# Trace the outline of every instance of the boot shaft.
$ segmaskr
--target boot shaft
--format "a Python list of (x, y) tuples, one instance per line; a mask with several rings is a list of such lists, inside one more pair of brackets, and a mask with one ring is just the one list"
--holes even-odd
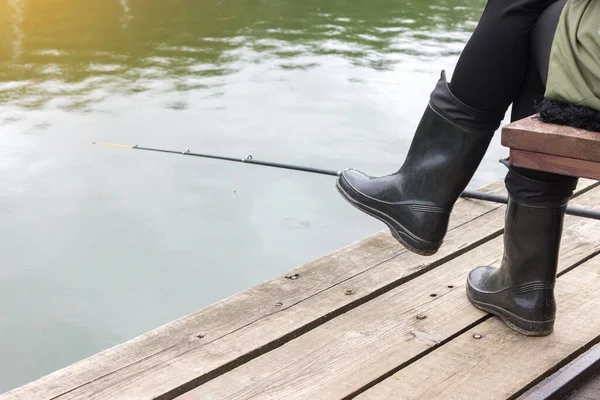
[(510, 194), (506, 212), (504, 238), (504, 255), (500, 268), (485, 266), (474, 269), (469, 275), (467, 282), (467, 294), (469, 299), (475, 306), (499, 316), (512, 328), (526, 335), (543, 336), (552, 333), (556, 311), (554, 291), (564, 216), (568, 199), (550, 204), (525, 204)]
[(540, 205), (524, 204), (509, 196), (505, 219), (503, 269), (505, 270), (504, 283), (509, 286), (522, 285), (529, 283), (554, 282), (556, 277), (566, 203)]
[(451, 209), (453, 205), (469, 182), (477, 169), (488, 148), (495, 131), (498, 127), (503, 116), (495, 115), (475, 109), (463, 103), (452, 94), (444, 71), (431, 94), (429, 103), (420, 121), (403, 166), (396, 175), (399, 192), (404, 192), (409, 198), (421, 199), (446, 209)]
[(398, 191), (404, 193), (407, 198), (415, 199), (450, 210), (464, 189), (471, 180), (486, 152), (493, 136), (493, 132), (470, 133), (454, 125), (429, 106), (426, 110), (420, 122), (412, 142), (406, 159), (402, 167), (395, 176), (398, 187)]

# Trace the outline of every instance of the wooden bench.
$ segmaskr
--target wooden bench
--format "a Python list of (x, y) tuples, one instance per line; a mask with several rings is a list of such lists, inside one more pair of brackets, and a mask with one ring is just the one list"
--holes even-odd
[(600, 180), (600, 133), (558, 125), (546, 123), (540, 120), (538, 114), (512, 123), (503, 128), (501, 142), (503, 146), (510, 148), (510, 164), (514, 166), (578, 177)]

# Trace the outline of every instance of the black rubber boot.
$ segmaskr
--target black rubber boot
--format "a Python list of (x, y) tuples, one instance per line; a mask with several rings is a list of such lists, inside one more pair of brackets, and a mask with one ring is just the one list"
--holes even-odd
[[(506, 213), (504, 237), (504, 254), (500, 268), (485, 266), (474, 269), (469, 275), (467, 281), (467, 295), (471, 303), (478, 308), (498, 316), (513, 330), (529, 336), (544, 336), (552, 333), (555, 321), (556, 307), (554, 293), (564, 216), (567, 204), (572, 191), (574, 182), (556, 183), (546, 183), (538, 182), (531, 185), (518, 184), (529, 199), (518, 198), (509, 190), (509, 200)], [(548, 186), (551, 190), (539, 190), (539, 184)], [(514, 177), (520, 177), (514, 170), (508, 173)], [(521, 180), (534, 181), (520, 175)], [(551, 193), (545, 198), (540, 197), (545, 193)]]
[(352, 169), (343, 171), (337, 182), (337, 189), (346, 200), (363, 212), (384, 222), (390, 229), (393, 236), (409, 250), (422, 255), (432, 255), (438, 251), (447, 232), (449, 217), (454, 204), (471, 179), (487, 150), (494, 133), (499, 126), (504, 115), (494, 115), (476, 110), (462, 103), (452, 95), (444, 71), (431, 95), (430, 100), (418, 127), (404, 164), (399, 171), (391, 175), (376, 178)]

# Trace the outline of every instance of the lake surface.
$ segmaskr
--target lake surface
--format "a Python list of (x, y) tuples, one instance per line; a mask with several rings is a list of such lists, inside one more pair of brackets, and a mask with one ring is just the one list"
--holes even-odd
[[(222, 299), (385, 228), (345, 203), (335, 191), (333, 177), (188, 157), (92, 146), (94, 140), (244, 157), (336, 169), (355, 167), (372, 174), (389, 174), (401, 165), (430, 93), (443, 68), (450, 74), (483, 9), (484, 1), (310, 0), (168, 0), (0, 0), (0, 393), (16, 387)], [(497, 161), (507, 155), (497, 135), (470, 187), (474, 188), (504, 177), (505, 169)]]

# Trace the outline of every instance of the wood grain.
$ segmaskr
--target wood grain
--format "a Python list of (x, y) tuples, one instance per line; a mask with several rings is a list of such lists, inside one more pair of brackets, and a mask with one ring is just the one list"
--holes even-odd
[[(502, 228), (503, 205), (462, 199), (456, 205), (448, 240), (438, 255), (424, 259), (402, 249), (390, 236), (388, 232), (382, 232), (328, 256), (160, 328), (122, 345), (99, 354), (4, 395), (0, 399), (101, 398), (168, 398), (194, 387), (258, 356), (396, 286), (409, 279), (454, 257), (456, 253), (497, 236)], [(578, 188), (579, 194), (596, 186), (596, 182), (582, 180)], [(344, 293), (349, 287), (355, 291), (351, 296)], [(299, 279), (286, 279), (296, 274)]]
[(510, 163), (514, 166), (550, 172), (569, 176), (582, 177), (591, 179), (600, 180), (600, 162), (595, 162), (545, 154), (519, 150), (517, 149), (510, 149)]
[[(425, 258), (406, 251), (386, 261), (380, 260), (368, 269), (359, 263), (360, 270), (348, 258), (335, 263), (333, 259), (324, 264), (310, 276), (303, 272), (304, 280), (300, 278), (288, 284), (302, 283), (301, 295), (291, 289), (289, 294), (274, 290), (277, 286), (263, 292), (257, 302), (271, 307), (271, 312), (260, 319), (203, 345), (197, 340), (181, 343), (123, 368), (113, 374), (109, 374), (61, 396), (60, 399), (75, 399), (83, 397), (98, 399), (131, 398), (153, 398), (165, 395), (165, 399), (183, 393), (261, 354), (271, 350), (327, 321), (444, 262), (500, 234), (503, 225), (504, 207), (500, 207), (450, 231), (445, 244), (435, 256)], [(373, 255), (350, 253), (350, 257), (369, 260)], [(237, 316), (247, 309), (247, 304), (239, 304), (236, 308)], [(335, 274), (338, 283), (331, 284), (330, 274)], [(223, 318), (228, 321), (234, 319), (228, 315)], [(352, 290), (352, 295), (346, 295), (345, 290)], [(345, 280), (338, 279), (341, 273)], [(220, 315), (213, 315), (214, 320)], [(260, 353), (252, 353), (258, 349)]]
[[(353, 394), (395, 369), (407, 364), (486, 318), (486, 314), (471, 306), (464, 293), (467, 274), (477, 265), (498, 265), (502, 257), (503, 247), (502, 238), (499, 237), (421, 276), (326, 323), (277, 349), (270, 352), (181, 396), (178, 400), (191, 399), (340, 399)], [(564, 270), (580, 263), (600, 251), (600, 221), (569, 217), (566, 220), (560, 259), (560, 269)], [(581, 197), (585, 204), (600, 202), (600, 190), (595, 190)], [(422, 370), (420, 380), (436, 373)], [(403, 398), (400, 390), (387, 399)]]
[[(222, 372), (219, 368), (234, 368), (229, 363), (244, 355), (257, 356), (276, 340), (282, 340), (286, 332), (263, 336), (258, 333), (255, 340), (235, 346), (230, 350), (220, 345), (219, 340), (237, 332), (241, 329), (259, 329), (263, 321), (266, 326), (276, 324), (276, 317), (291, 310), (307, 317), (287, 325), (291, 332), (307, 329), (313, 324), (317, 324), (329, 317), (315, 312), (305, 313), (305, 300), (337, 286), (351, 278), (387, 261), (409, 253), (385, 230), (266, 282), (137, 337), (127, 342), (102, 352), (2, 395), (0, 399), (53, 399), (92, 385), (97, 388), (99, 382), (119, 381), (155, 365), (167, 361), (195, 348), (202, 348), (215, 353), (212, 364), (196, 377), (203, 376), (207, 379)], [(450, 223), (450, 231), (501, 207), (501, 204), (465, 199), (458, 199)], [(504, 181), (498, 181), (479, 189), (485, 192), (505, 194)], [(582, 193), (596, 186), (596, 181), (582, 181), (576, 193)], [(354, 296), (339, 299), (340, 308), (357, 300)], [(223, 360), (218, 361), (218, 351), (224, 352)], [(444, 255), (452, 250), (446, 245)], [(298, 279), (287, 279), (296, 275)]]
[[(512, 331), (496, 318), (492, 318), (471, 329), (358, 397), (362, 400), (387, 399), (480, 399), (490, 400), (511, 398), (518, 395), (529, 386), (600, 340), (600, 257), (596, 257), (559, 278), (556, 288), (556, 297), (559, 306), (554, 334), (541, 338), (529, 338)], [(475, 339), (475, 334), (482, 335), (482, 339)]]
[(595, 162), (600, 162), (600, 133), (560, 125), (544, 123), (536, 115), (512, 123), (504, 127), (503, 126), (501, 144), (512, 149), (517, 149), (546, 154), (590, 161)]

